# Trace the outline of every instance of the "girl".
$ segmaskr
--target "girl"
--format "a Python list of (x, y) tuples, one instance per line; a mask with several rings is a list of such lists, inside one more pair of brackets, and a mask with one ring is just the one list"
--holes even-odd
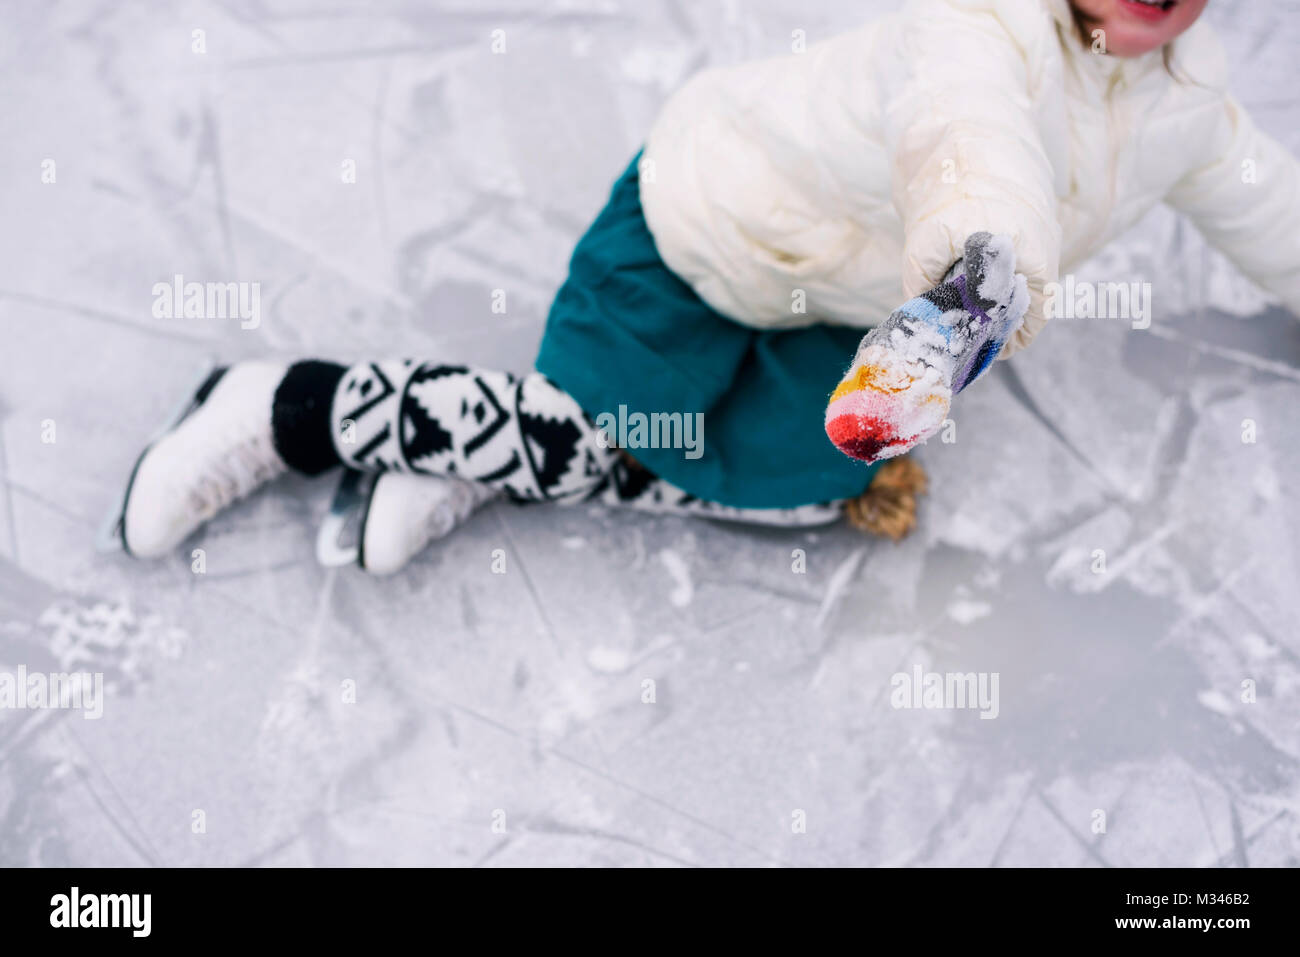
[[(1046, 286), (1164, 200), (1181, 209), (1246, 272), (1296, 311), (1300, 301), (1300, 167), (1276, 142), (1259, 132), (1225, 88), (1222, 54), (1200, 15), (1207, 0), (915, 0), (899, 13), (795, 55), (699, 73), (671, 97), (603, 210), (578, 245), (551, 310), (534, 372), (522, 377), (445, 361), (246, 362), (217, 373), (199, 389), (184, 417), (144, 451), (135, 467), (116, 526), (122, 544), (137, 557), (164, 555), (220, 509), (288, 469), (314, 475), (336, 466), (377, 476), (363, 509), (359, 562), (371, 572), (391, 572), (495, 494), (520, 502), (604, 502), (777, 525), (817, 524), (846, 513), (860, 527), (896, 538), (910, 528), (925, 475), (900, 455), (941, 428), (954, 396), (991, 364), (1026, 346), (1047, 322)], [(703, 454), (672, 439), (671, 422), (703, 415)], [(665, 426), (613, 436), (594, 425), (605, 417)]]

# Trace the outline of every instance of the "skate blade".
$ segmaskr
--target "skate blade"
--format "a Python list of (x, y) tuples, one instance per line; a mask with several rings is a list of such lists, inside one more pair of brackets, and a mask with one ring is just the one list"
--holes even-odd
[(361, 536), (362, 515), (377, 475), (353, 470), (344, 470), (336, 489), (328, 513), (322, 523), (317, 536), (316, 555), (319, 564), (325, 567), (335, 567), (358, 564)]
[(102, 553), (125, 551), (123, 532), (125, 511), (136, 471), (144, 457), (156, 442), (175, 428), (202, 404), (225, 372), (226, 368), (208, 360), (201, 369), (200, 375), (195, 377), (198, 384), (172, 412), (166, 420), (150, 437), (145, 447), (137, 458), (116, 506), (106, 517), (96, 536), (95, 550)]

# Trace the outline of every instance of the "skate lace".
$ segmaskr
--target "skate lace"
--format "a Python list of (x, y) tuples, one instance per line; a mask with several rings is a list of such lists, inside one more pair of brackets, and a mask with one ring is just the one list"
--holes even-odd
[(200, 475), (191, 492), (192, 504), (201, 514), (212, 515), (253, 490), (276, 475), (279, 471), (275, 466), (278, 457), (268, 435), (257, 434), (240, 440), (228, 447), (224, 455), (209, 462), (205, 471)]

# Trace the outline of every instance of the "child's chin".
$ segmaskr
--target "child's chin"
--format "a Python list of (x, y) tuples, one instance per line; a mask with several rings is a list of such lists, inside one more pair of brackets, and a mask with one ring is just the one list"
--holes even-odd
[(1119, 58), (1135, 58), (1145, 55), (1161, 48), (1167, 42), (1162, 38), (1155, 39), (1145, 36), (1126, 36), (1122, 30), (1118, 35), (1107, 34), (1107, 46), (1106, 53)]
[(1132, 18), (1120, 14), (1107, 18), (1106, 22), (1095, 26), (1104, 32), (1105, 53), (1119, 58), (1134, 58), (1156, 51), (1175, 38), (1180, 31), (1165, 24), (1134, 22)]

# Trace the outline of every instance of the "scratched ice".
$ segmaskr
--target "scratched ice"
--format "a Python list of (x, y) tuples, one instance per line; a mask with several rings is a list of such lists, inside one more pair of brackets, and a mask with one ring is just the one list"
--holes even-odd
[[(300, 4), (6, 4), (0, 27), (7, 141), (0, 155), (1, 348), (0, 672), (103, 671), (108, 699), (99, 721), (66, 709), (0, 710), (0, 864), (964, 864), (1261, 865), (1300, 861), (1299, 441), (1300, 327), (1255, 294), (1171, 214), (1152, 215), (1079, 276), (1107, 277), (1129, 261), (1154, 281), (1154, 324), (1143, 333), (1112, 322), (1061, 323), (962, 397), (957, 443), (922, 450), (934, 484), (917, 535), (895, 547), (840, 529), (794, 535), (608, 512), (493, 507), (390, 581), (318, 569), (311, 548), (330, 483), (291, 479), (223, 516), (171, 560), (148, 566), (92, 552), (94, 530), (144, 438), (208, 356), (414, 354), (526, 369), (569, 251), (670, 90), (698, 67), (788, 50), (793, 28), (815, 40), (891, 4), (505, 2), (490, 9), (413, 0), (304, 14)], [(1300, 104), (1293, 95), (1300, 9), (1294, 3), (1209, 5), (1237, 65), (1236, 90), (1264, 127), (1300, 150)], [(151, 288), (175, 277), (260, 283), (261, 324), (154, 317)], [(894, 674), (998, 673), (999, 713), (892, 707)], [(508, 290), (505, 313), (487, 308), (495, 289)], [(491, 573), (493, 550), (505, 551), (508, 573)]]

